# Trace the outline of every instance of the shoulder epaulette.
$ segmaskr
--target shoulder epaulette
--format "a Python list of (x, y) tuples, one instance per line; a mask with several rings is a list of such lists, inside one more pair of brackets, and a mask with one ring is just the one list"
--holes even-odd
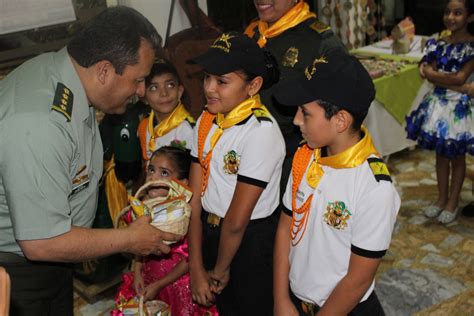
[(385, 163), (382, 159), (372, 157), (367, 159), (367, 160), (372, 171), (378, 183), (381, 180), (392, 182), (390, 174), (387, 167)]
[(194, 129), (195, 123), (196, 125), (196, 120), (191, 116), (187, 116), (185, 119)]
[(258, 108), (252, 108), (253, 114), (259, 122), (266, 121), (274, 123), (273, 122), (270, 114), (266, 109)]
[(321, 34), (322, 33), (326, 32), (326, 31), (330, 30), (330, 26), (318, 20), (316, 20), (316, 21), (311, 24), (310, 23), (310, 28), (317, 32)]
[(55, 94), (53, 102), (51, 109), (60, 113), (65, 116), (68, 122), (71, 121), (72, 112), (73, 108), (73, 95), (72, 91), (63, 84), (58, 81), (56, 88)]

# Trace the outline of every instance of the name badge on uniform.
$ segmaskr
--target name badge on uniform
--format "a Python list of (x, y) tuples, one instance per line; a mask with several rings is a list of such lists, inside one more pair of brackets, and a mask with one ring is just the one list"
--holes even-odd
[(83, 182), (75, 186), (73, 186), (72, 191), (70, 196), (72, 196), (80, 192), (88, 187), (90, 182), (90, 179), (88, 179)]
[[(88, 187), (90, 181), (88, 173), (87, 175), (87, 166), (83, 165), (85, 166), (80, 167), (76, 174), (76, 176), (72, 181), (73, 186), (72, 191), (70, 196), (72, 196), (78, 193)], [(85, 172), (86, 172), (85, 174), (81, 175), (81, 174)]]

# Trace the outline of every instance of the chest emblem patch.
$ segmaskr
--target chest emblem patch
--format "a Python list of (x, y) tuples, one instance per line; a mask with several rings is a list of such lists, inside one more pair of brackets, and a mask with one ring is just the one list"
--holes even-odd
[(299, 50), (298, 49), (294, 47), (290, 47), (286, 52), (284, 56), (283, 55), (282, 65), (286, 67), (290, 67), (293, 68), (298, 61)]
[(239, 169), (240, 161), (240, 156), (236, 151), (232, 150), (231, 149), (224, 157), (224, 172), (227, 174), (237, 174)]
[(323, 219), (328, 225), (333, 227), (336, 229), (340, 230), (344, 229), (347, 225), (347, 221), (352, 214), (346, 207), (345, 203), (341, 201), (335, 201), (333, 202), (329, 202), (326, 208)]

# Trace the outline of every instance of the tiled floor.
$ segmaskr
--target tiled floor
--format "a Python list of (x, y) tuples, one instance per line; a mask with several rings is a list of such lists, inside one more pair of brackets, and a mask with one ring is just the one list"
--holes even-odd
[[(425, 218), (422, 213), (422, 209), (436, 199), (437, 191), (436, 186), (435, 157), (433, 152), (418, 149), (410, 151), (404, 151), (391, 156), (388, 163), (393, 178), (402, 199), (402, 204), (389, 252), (385, 257), (377, 275), (376, 290), (388, 316), (413, 315), (421, 316), (430, 315), (474, 315), (474, 218), (458, 217), (456, 221), (446, 226)], [(77, 295), (75, 315), (107, 315), (114, 304), (109, 298), (92, 305), (87, 304)], [(461, 207), (473, 200), (474, 158), (468, 156), (467, 161), (467, 171), (460, 202)]]
[[(446, 226), (438, 223), (435, 219), (429, 220), (423, 216), (422, 209), (436, 199), (437, 193), (435, 167), (435, 156), (433, 152), (418, 149), (411, 151), (403, 151), (390, 157), (389, 166), (402, 200), (402, 205), (398, 218), (389, 253), (386, 257), (378, 273), (378, 282), (376, 286), (387, 315), (474, 315), (474, 218), (459, 216), (456, 221)], [(474, 172), (474, 160), (470, 155), (467, 159), (467, 171), (460, 202), (461, 207), (474, 200), (473, 190)]]

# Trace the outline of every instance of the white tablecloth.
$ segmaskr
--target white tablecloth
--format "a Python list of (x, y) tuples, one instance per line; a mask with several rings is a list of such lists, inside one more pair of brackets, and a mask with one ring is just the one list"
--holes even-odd
[[(375, 145), (381, 155), (385, 157), (416, 144), (415, 142), (406, 138), (405, 124), (401, 125), (384, 107), (381, 103), (375, 100), (372, 103), (364, 123), (372, 136)], [(425, 81), (419, 90), (417, 96), (412, 103), (411, 110), (415, 109), (419, 104), (424, 96), (431, 88), (431, 84)]]
[[(383, 107), (385, 106), (375, 99), (372, 103), (366, 118), (364, 124), (368, 129), (372, 136), (376, 147), (381, 155), (385, 157), (409, 147), (415, 145), (416, 142), (406, 139), (405, 124), (401, 124)], [(376, 54), (392, 54), (391, 46), (392, 40), (385, 40), (356, 50)], [(411, 46), (411, 51), (407, 54), (403, 54), (402, 56), (421, 58), (422, 54), (420, 46), (421, 40), (421, 36), (416, 36)], [(425, 80), (411, 106), (412, 110), (418, 106), (422, 98), (431, 87)]]

